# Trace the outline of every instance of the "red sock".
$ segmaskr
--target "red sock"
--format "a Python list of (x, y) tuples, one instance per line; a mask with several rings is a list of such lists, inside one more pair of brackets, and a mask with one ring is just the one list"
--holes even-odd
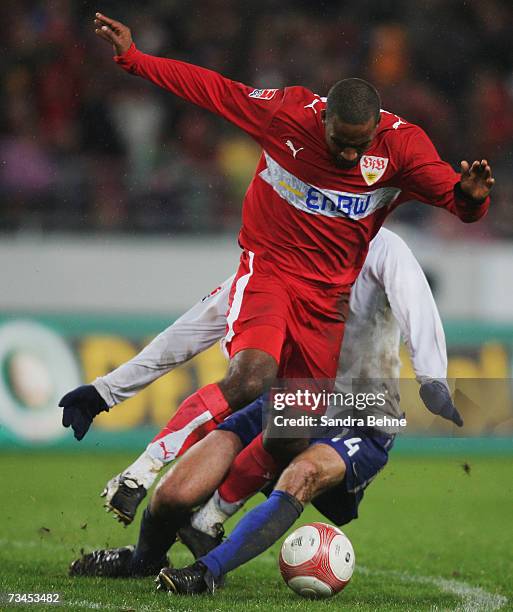
[(282, 467), (263, 447), (263, 438), (261, 433), (246, 447), (236, 457), (225, 479), (218, 489), (218, 493), (223, 500), (229, 503), (239, 502), (246, 499), (257, 492), (268, 482), (274, 479)]
[(210, 384), (197, 391), (182, 402), (177, 411), (166, 425), (155, 437), (152, 441), (151, 446), (158, 444), (160, 457), (165, 462), (169, 461), (182, 454), (192, 445), (204, 437), (228, 416), (231, 415), (231, 411), (218, 385)]

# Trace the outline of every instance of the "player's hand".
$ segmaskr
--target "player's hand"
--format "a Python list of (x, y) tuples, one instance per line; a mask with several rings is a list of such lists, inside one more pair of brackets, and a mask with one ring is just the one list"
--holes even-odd
[(113, 45), (116, 55), (123, 55), (130, 47), (132, 43), (132, 38), (130, 29), (125, 25), (106, 16), (100, 13), (96, 13), (94, 22), (96, 35), (105, 40)]
[(75, 438), (79, 441), (84, 437), (96, 415), (103, 411), (108, 411), (109, 409), (106, 403), (93, 385), (82, 385), (64, 395), (58, 405), (63, 408), (63, 414), (62, 423), (64, 427), (72, 427)]
[(461, 161), (461, 177), (460, 181), (461, 189), (466, 196), (473, 199), (477, 202), (484, 201), (489, 194), (494, 184), (495, 180), (492, 176), (492, 170), (486, 159), (479, 161), (474, 161), (471, 166), (467, 161)]
[(428, 410), (434, 414), (451, 421), (459, 427), (463, 426), (463, 419), (454, 405), (448, 389), (441, 381), (434, 380), (423, 383), (420, 388), (419, 393), (421, 398)]

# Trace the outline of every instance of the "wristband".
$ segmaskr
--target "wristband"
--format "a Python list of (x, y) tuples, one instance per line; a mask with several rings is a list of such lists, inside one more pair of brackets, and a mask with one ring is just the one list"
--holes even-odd
[(462, 200), (467, 203), (476, 206), (481, 206), (487, 200), (488, 196), (481, 199), (477, 199), (473, 198), (467, 194), (463, 191), (461, 186), (461, 182), (457, 182), (454, 186), (454, 192), (455, 198)]

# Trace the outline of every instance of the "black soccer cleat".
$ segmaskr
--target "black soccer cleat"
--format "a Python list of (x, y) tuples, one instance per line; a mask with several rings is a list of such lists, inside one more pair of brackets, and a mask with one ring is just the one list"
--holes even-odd
[(193, 565), (180, 569), (174, 569), (167, 567), (161, 569), (156, 580), (158, 590), (163, 590), (175, 594), (182, 594), (193, 595), (205, 593), (213, 593), (218, 585), (210, 571), (201, 561), (196, 561)]
[(224, 536), (224, 529), (221, 523), (216, 523), (215, 528), (218, 534), (214, 537), (195, 528), (189, 523), (178, 530), (178, 538), (190, 551), (197, 560), (207, 554), (221, 543)]
[(142, 501), (146, 497), (147, 493), (146, 488), (135, 480), (127, 476), (120, 476), (119, 482), (117, 490), (110, 500), (106, 502), (105, 507), (116, 515), (117, 520), (126, 526), (132, 523), (135, 517), (138, 508)]
[(142, 577), (155, 575), (164, 564), (168, 565), (168, 560), (166, 556), (158, 562), (142, 566), (133, 564), (132, 559), (135, 546), (126, 546), (120, 548), (96, 550), (72, 562), (69, 569), (69, 575), (74, 577), (79, 576), (116, 578)]

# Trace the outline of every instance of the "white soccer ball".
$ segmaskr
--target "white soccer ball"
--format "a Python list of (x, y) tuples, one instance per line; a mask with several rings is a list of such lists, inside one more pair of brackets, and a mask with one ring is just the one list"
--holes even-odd
[(351, 578), (354, 570), (355, 556), (351, 542), (341, 530), (329, 524), (316, 522), (300, 527), (287, 537), (282, 546), (279, 561), (281, 574), (287, 585), (294, 591), (303, 597), (312, 598), (328, 598), (343, 590)]

